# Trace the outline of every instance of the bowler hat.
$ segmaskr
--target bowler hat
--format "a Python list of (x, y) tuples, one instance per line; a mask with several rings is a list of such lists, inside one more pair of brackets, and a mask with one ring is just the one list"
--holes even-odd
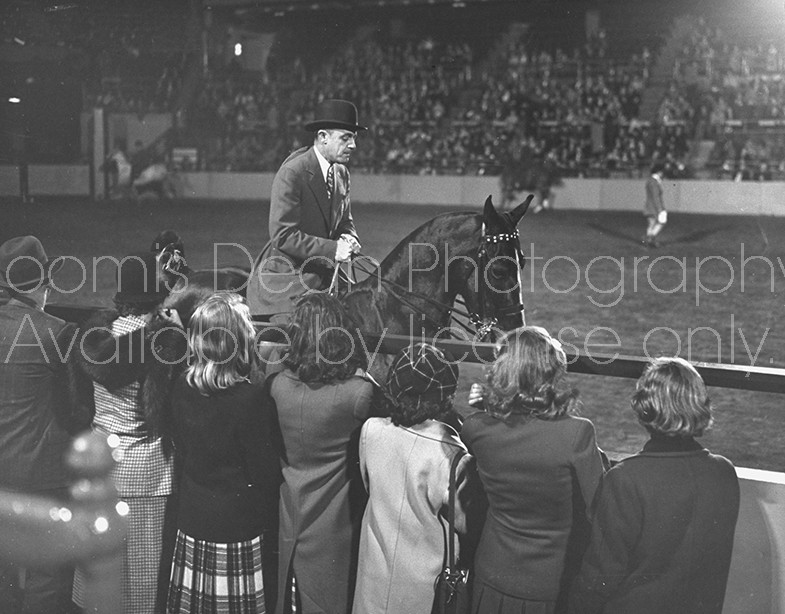
[(358, 125), (358, 112), (356, 106), (349, 101), (337, 99), (326, 99), (320, 103), (315, 112), (314, 119), (305, 124), (305, 129), (310, 132), (315, 132), (320, 129), (325, 129), (336, 128), (348, 130), (355, 132), (368, 129), (366, 127)]
[(114, 301), (121, 303), (149, 303), (161, 301), (170, 293), (163, 278), (158, 273), (159, 265), (155, 252), (139, 252), (127, 255), (119, 262), (117, 272), (117, 290)]
[(62, 258), (49, 259), (39, 239), (34, 236), (29, 235), (11, 238), (0, 246), (0, 287), (8, 288), (18, 291), (31, 291), (49, 283), (51, 276), (61, 268), (64, 263)]
[(458, 381), (458, 367), (450, 362), (442, 351), (432, 345), (420, 343), (415, 345), (410, 345), (401, 350), (395, 358), (390, 368), (387, 383), (387, 391), (396, 399), (406, 396), (416, 397), (422, 400), (437, 402), (441, 403), (454, 394)]

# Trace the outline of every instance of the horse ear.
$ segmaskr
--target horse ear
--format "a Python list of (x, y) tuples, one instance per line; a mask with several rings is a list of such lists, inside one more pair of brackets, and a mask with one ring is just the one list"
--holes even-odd
[(490, 218), (496, 216), (497, 213), (492, 201), (492, 195), (489, 195), (486, 200), (484, 205), (484, 209), (483, 216), (486, 221)]
[(509, 218), (514, 228), (526, 213), (534, 197), (534, 194), (530, 194), (525, 201), (518, 205), (516, 208), (509, 212)]

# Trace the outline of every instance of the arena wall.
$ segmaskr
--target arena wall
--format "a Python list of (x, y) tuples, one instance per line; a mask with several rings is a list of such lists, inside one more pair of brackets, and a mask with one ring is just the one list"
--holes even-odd
[[(352, 192), (355, 202), (397, 204), (432, 204), (448, 206), (480, 206), (490, 193), (496, 203), (501, 202), (498, 177), (454, 176), (373, 175), (352, 173)], [(785, 182), (742, 182), (707, 180), (664, 181), (666, 207), (673, 212), (706, 214), (785, 215)], [(553, 205), (560, 209), (609, 210), (642, 210), (644, 199), (644, 181), (640, 179), (565, 179), (562, 184), (554, 189)], [(273, 173), (228, 173), (180, 173), (174, 178), (178, 191), (184, 198), (222, 200), (269, 199)], [(29, 173), (30, 195), (90, 195), (90, 168), (86, 166), (31, 166)], [(18, 168), (11, 166), (0, 166), (0, 196), (17, 196), (19, 192)]]
[(785, 614), (785, 474), (737, 467), (741, 488), (741, 502), (723, 614), (736, 614), (759, 613)]

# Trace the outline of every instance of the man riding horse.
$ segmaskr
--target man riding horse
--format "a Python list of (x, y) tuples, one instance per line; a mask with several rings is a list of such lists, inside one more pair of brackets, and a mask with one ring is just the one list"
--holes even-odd
[(323, 290), (329, 287), (336, 262), (345, 262), (361, 250), (351, 213), (349, 173), (345, 165), (355, 148), (357, 132), (366, 129), (358, 124), (357, 108), (349, 101), (327, 99), (319, 105), (314, 120), (305, 125), (306, 130), (314, 133), (313, 146), (297, 149), (284, 162), (273, 181), (269, 219), (270, 239), (254, 264), (247, 293), (251, 313), (275, 323), (287, 322), (295, 299), (311, 290)]

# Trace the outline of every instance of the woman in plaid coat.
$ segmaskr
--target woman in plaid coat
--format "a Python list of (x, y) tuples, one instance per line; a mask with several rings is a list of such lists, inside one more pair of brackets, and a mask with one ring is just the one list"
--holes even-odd
[[(158, 264), (152, 251), (128, 255), (120, 261), (117, 273), (118, 289), (114, 299), (116, 311), (99, 314), (87, 323), (76, 358), (82, 372), (92, 380), (95, 411), (92, 428), (101, 434), (117, 436), (120, 459), (112, 475), (120, 497), (128, 506), (129, 531), (125, 551), (123, 579), (125, 614), (148, 614), (160, 610), (159, 573), (165, 578), (168, 573), (161, 569), (165, 509), (172, 490), (172, 466), (171, 449), (162, 438), (163, 422), (173, 380), (185, 355), (185, 344), (178, 313), (165, 311), (161, 306), (168, 292), (157, 276)], [(79, 606), (82, 599), (81, 573), (77, 570), (74, 599)]]

